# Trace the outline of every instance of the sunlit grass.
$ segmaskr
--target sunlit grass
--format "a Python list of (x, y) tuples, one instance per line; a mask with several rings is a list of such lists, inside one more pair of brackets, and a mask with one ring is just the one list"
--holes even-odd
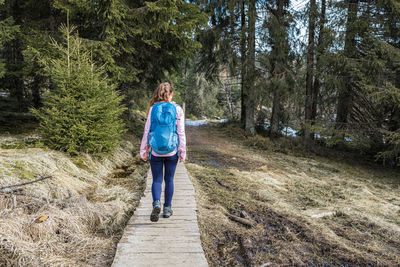
[[(233, 265), (260, 265), (267, 262), (274, 264), (337, 264), (364, 265), (369, 263), (376, 265), (400, 265), (399, 253), (400, 249), (400, 182), (397, 171), (383, 168), (377, 164), (345, 156), (337, 160), (330, 156), (325, 157), (297, 152), (297, 145), (290, 145), (273, 143), (266, 137), (245, 138), (241, 129), (230, 126), (226, 128), (210, 127), (190, 128), (188, 138), (190, 163), (186, 164), (196, 187), (196, 193), (200, 208), (199, 215), (203, 244), (206, 249), (207, 258), (212, 264), (228, 266)], [(252, 229), (229, 219), (227, 213), (239, 216), (244, 210), (258, 226)], [(261, 141), (265, 139), (265, 146), (257, 147)]]

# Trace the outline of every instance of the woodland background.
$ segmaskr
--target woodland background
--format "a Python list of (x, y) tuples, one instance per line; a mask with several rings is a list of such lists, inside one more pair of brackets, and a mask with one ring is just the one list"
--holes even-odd
[[(6, 130), (13, 125), (33, 120), (32, 110), (46, 107), (52, 94), (56, 94), (59, 87), (56, 77), (67, 70), (62, 68), (52, 73), (51, 63), (69, 53), (53, 44), (62, 43), (68, 34), (80, 39), (77, 50), (86, 50), (86, 61), (102, 69), (98, 76), (122, 96), (117, 100), (125, 108), (119, 109), (128, 130), (141, 134), (144, 114), (152, 93), (159, 82), (167, 80), (175, 84), (175, 101), (185, 107), (187, 117), (221, 117), (240, 122), (247, 135), (263, 134), (274, 138), (283, 135), (300, 136), (305, 149), (312, 149), (316, 143), (339, 149), (351, 149), (392, 165), (399, 164), (400, 139), (400, 3), (395, 0), (351, 0), (291, 1), (287, 0), (265, 1), (257, 0), (205, 1), (161, 0), (155, 1), (106, 0), (102, 1), (77, 0), (1, 0), (0, 5), (0, 93), (1, 127)], [(67, 16), (71, 28), (60, 32), (60, 26), (67, 24)], [(92, 151), (78, 146), (70, 151)], [(77, 79), (84, 82), (92, 78), (81, 75)], [(124, 132), (119, 125), (116, 135)], [(89, 114), (79, 113), (82, 118)]]

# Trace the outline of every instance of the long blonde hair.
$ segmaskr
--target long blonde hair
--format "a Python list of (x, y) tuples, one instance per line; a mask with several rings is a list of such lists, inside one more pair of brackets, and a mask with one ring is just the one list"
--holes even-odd
[(169, 98), (173, 91), (173, 88), (171, 83), (169, 82), (164, 82), (160, 83), (154, 92), (153, 96), (149, 104), (147, 111), (147, 115), (148, 115), (150, 108), (154, 103), (163, 101), (168, 102), (169, 102)]

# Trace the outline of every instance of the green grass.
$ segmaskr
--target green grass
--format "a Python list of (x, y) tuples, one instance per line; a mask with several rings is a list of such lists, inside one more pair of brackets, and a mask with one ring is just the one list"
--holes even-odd
[(35, 178), (35, 174), (31, 171), (30, 165), (29, 167), (30, 164), (26, 162), (21, 160), (22, 161), (15, 161), (13, 166), (12, 172), (17, 173), (19, 177), (23, 180), (30, 180)]

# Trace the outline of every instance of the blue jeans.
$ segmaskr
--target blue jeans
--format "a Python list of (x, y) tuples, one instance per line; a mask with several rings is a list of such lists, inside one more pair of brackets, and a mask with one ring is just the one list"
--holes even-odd
[[(164, 206), (171, 206), (171, 204), (174, 188), (173, 180), (176, 168), (178, 161), (178, 156), (176, 153), (175, 155), (166, 157), (158, 157), (151, 154), (150, 163), (153, 178), (152, 189), (152, 193), (153, 201), (160, 200), (161, 196), (162, 184), (164, 178), (165, 182), (164, 201)], [(163, 170), (165, 166), (165, 173), (163, 177)]]

